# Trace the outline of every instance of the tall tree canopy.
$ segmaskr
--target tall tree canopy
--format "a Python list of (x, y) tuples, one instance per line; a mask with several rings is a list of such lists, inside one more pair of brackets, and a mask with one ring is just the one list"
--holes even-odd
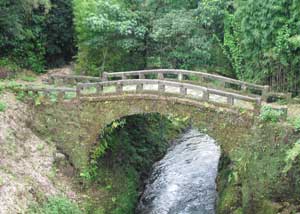
[(299, 78), (300, 74), (299, 68), (300, 58), (300, 22), (299, 18), (300, 8), (300, 2), (296, 0), (247, 0), (249, 1), (235, 0), (235, 7), (233, 12), (227, 12), (225, 20), (225, 37), (224, 45), (238, 78), (248, 80), (253, 80), (262, 83), (268, 83), (282, 89), (289, 89), (295, 91), (297, 86), (300, 82)]
[(143, 25), (140, 12), (134, 10), (131, 4), (127, 4), (127, 2), (115, 1), (110, 2), (103, 0), (91, 0), (87, 1), (75, 0), (75, 5), (76, 27), (79, 51), (78, 60), (80, 68), (87, 71), (91, 74), (98, 74), (100, 70), (128, 69), (132, 67), (137, 68), (142, 67), (142, 62), (139, 61), (139, 55), (143, 48), (143, 41), (146, 33), (146, 29)]
[(72, 55), (73, 51), (73, 36), (72, 19), (73, 21), (71, 0), (2, 0), (0, 2), (0, 57), (9, 58), (9, 60), (17, 62), (20, 67), (31, 69), (37, 72), (44, 72), (46, 65), (51, 66), (53, 62), (55, 64), (60, 55), (66, 56), (64, 54)]
[[(151, 68), (181, 68), (197, 70), (203, 69), (236, 78), (263, 84), (269, 84), (280, 90), (287, 90), (297, 93), (299, 89), (300, 79), (300, 2), (295, 0), (125, 0), (1, 0), (0, 4), (0, 67), (2, 58), (17, 62), (19, 66), (39, 72), (43, 71), (48, 67), (58, 66), (70, 61), (75, 54), (78, 72), (97, 76), (104, 71), (116, 71)], [(75, 31), (73, 27), (73, 20), (75, 24)], [(75, 44), (78, 50), (76, 55)]]

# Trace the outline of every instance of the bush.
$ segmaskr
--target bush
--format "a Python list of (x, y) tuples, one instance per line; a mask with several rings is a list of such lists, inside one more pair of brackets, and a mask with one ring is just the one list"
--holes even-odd
[(14, 62), (8, 58), (0, 58), (0, 67), (2, 67), (8, 69), (9, 71), (16, 72), (21, 70), (21, 68)]
[(6, 109), (7, 108), (6, 103), (2, 102), (0, 102), (0, 112), (4, 112)]
[(277, 110), (272, 108), (273, 107), (268, 106), (264, 106), (261, 111), (260, 118), (263, 121), (269, 122), (273, 122), (275, 123), (279, 121), (280, 119), (284, 114), (285, 113), (281, 110)]
[(25, 75), (23, 76), (21, 76), (21, 80), (28, 82), (34, 82), (38, 79), (37, 78), (33, 76), (29, 76)]
[(40, 206), (36, 206), (30, 209), (28, 213), (31, 214), (82, 214), (82, 211), (79, 209), (77, 205), (76, 205), (68, 199), (64, 197), (56, 197), (58, 196), (49, 198), (47, 202), (46, 202)]
[(298, 118), (294, 119), (293, 123), (292, 121), (293, 126), (298, 133), (300, 130), (300, 117), (296, 117)]

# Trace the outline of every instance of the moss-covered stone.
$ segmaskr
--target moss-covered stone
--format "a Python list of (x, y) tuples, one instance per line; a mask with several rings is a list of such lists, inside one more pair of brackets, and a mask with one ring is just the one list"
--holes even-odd
[(252, 117), (247, 114), (234, 110), (212, 106), (207, 104), (199, 105), (194, 105), (171, 99), (131, 99), (122, 98), (109, 100), (87, 100), (79, 102), (70, 102), (51, 104), (46, 104), (36, 107), (32, 125), (36, 131), (46, 138), (51, 138), (69, 159), (79, 171), (88, 165), (90, 153), (96, 143), (99, 132), (108, 124), (125, 116), (146, 113), (157, 112), (163, 115), (173, 115), (189, 119), (191, 124), (216, 139), (222, 148), (223, 154), (226, 154), (226, 161), (222, 160), (225, 166), (220, 167), (220, 173), (218, 181), (219, 196), (217, 213), (225, 214), (240, 213), (246, 214), (261, 213), (276, 213), (277, 205), (286, 202), (290, 204), (286, 209), (296, 213), (298, 207), (293, 205), (299, 203), (299, 158), (294, 159), (288, 171), (284, 173), (286, 166), (286, 160), (287, 152), (293, 148), (295, 143), (300, 137), (292, 128), (284, 124), (260, 123), (254, 121)]
[[(90, 152), (97, 139), (100, 130), (112, 122), (125, 116), (147, 113), (159, 113), (162, 115), (171, 115), (190, 119), (191, 124), (202, 129), (206, 129), (212, 136), (220, 140), (226, 149), (232, 149), (231, 144), (235, 143), (234, 137), (236, 133), (241, 133), (246, 132), (251, 128), (253, 121), (251, 115), (242, 113), (237, 110), (218, 107), (206, 104), (202, 104), (187, 103), (177, 99), (156, 98), (150, 99), (120, 97), (119, 99), (105, 100), (96, 100), (74, 101), (59, 103), (47, 103), (35, 107), (34, 116), (32, 125), (34, 129), (46, 138), (51, 138), (64, 153), (69, 157), (71, 161), (77, 169), (82, 169), (86, 167), (88, 162)], [(231, 139), (230, 146), (225, 143)], [(231, 135), (227, 135), (224, 133), (235, 133)]]

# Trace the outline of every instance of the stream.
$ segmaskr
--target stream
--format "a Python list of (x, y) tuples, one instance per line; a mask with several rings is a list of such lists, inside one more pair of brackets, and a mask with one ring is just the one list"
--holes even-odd
[(163, 159), (155, 164), (152, 172), (149, 178), (146, 182), (146, 186), (136, 210), (136, 214), (215, 214), (215, 204), (217, 196), (216, 185), (216, 179), (218, 171), (218, 164), (220, 156), (220, 148), (216, 144), (214, 139), (194, 129), (191, 129), (181, 136), (169, 150)]

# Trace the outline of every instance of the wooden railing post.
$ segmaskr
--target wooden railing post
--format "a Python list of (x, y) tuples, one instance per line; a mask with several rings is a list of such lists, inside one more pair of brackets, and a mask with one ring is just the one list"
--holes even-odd
[(116, 86), (116, 92), (118, 93), (122, 93), (123, 91), (123, 84), (120, 82), (118, 82)]
[(140, 83), (136, 85), (136, 92), (138, 92), (138, 93), (143, 91), (143, 83)]
[(143, 73), (139, 73), (139, 79), (145, 79), (145, 75)]
[(127, 75), (126, 77), (125, 73), (122, 73), (122, 78), (121, 76), (122, 80), (126, 80), (127, 79)]
[(160, 72), (158, 74), (158, 78), (159, 80), (163, 80), (164, 78), (164, 74)]
[(246, 92), (248, 88), (247, 85), (243, 84), (241, 86), (241, 90), (245, 92), (245, 90)]
[(205, 101), (209, 101), (209, 94), (208, 90), (204, 90), (203, 92), (202, 99)]
[(234, 104), (234, 97), (232, 96), (227, 96), (227, 104), (231, 105), (232, 107)]
[(160, 93), (164, 93), (165, 91), (165, 85), (166, 84), (159, 82), (158, 86), (158, 90)]
[(183, 80), (183, 75), (181, 71), (178, 75), (178, 80), (181, 81)]
[(262, 101), (261, 98), (257, 98), (255, 103), (254, 106), (254, 111), (255, 115), (259, 115), (261, 110), (261, 105)]
[(108, 81), (108, 73), (107, 72), (103, 72), (102, 75), (102, 81)]
[(79, 98), (81, 97), (81, 91), (82, 87), (79, 83), (76, 88), (76, 97)]
[(103, 90), (103, 85), (97, 84), (96, 87), (96, 94), (98, 95), (102, 94)]
[(267, 100), (268, 94), (270, 90), (270, 86), (266, 86), (268, 85), (264, 86), (263, 90), (262, 91), (262, 98), (265, 102)]
[(187, 88), (182, 85), (180, 87), (180, 94), (184, 96), (188, 95), (187, 94)]
[(226, 88), (226, 82), (224, 81), (220, 81), (220, 85), (222, 88)]

